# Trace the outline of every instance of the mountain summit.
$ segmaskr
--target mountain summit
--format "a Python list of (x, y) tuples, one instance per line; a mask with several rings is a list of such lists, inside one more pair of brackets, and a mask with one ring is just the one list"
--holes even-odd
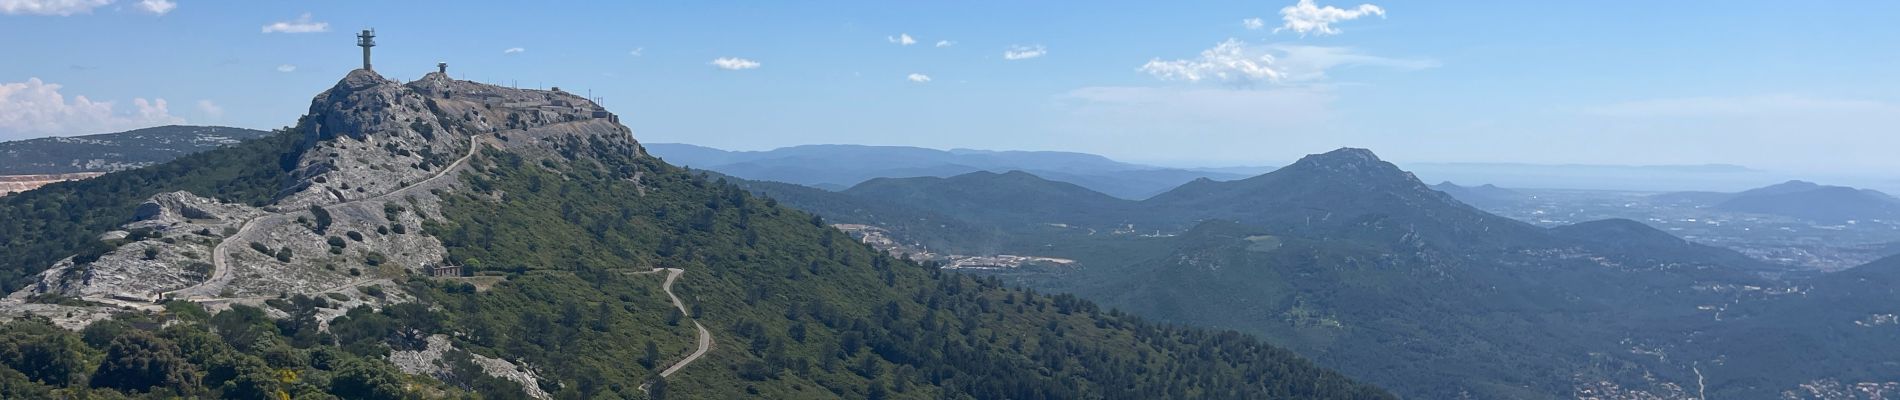
[(1192, 182), (1143, 202), (1144, 206), (1164, 210), (1169, 214), (1190, 216), (1200, 219), (1227, 219), (1290, 232), (1306, 231), (1318, 235), (1381, 233), (1373, 234), (1423, 243), (1430, 242), (1446, 246), (1511, 246), (1544, 237), (1542, 230), (1517, 221), (1484, 213), (1426, 185), (1410, 173), (1378, 158), (1368, 149), (1344, 148), (1325, 153), (1309, 155), (1286, 167), (1256, 177), (1224, 182), (1206, 180)]

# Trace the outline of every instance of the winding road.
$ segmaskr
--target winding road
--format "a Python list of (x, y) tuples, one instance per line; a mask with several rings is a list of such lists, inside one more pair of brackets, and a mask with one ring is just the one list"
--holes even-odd
[[(237, 232), (222, 239), (212, 250), (213, 275), (199, 284), (162, 293), (160, 298), (174, 298), (188, 300), (215, 300), (224, 286), (234, 279), (234, 269), (229, 267), (227, 246), (231, 245), (248, 236), (259, 223), (270, 219), (287, 220), (295, 216), (295, 213), (276, 213), (254, 217), (247, 220), (241, 225)], [(333, 204), (327, 207), (339, 207), (374, 201), (384, 201), (407, 193), (415, 188), (430, 184), (443, 178), (460, 169), (481, 147), (480, 140), (488, 135), (471, 136), (467, 153), (432, 176), (416, 183), (376, 196)]]
[[(710, 350), (713, 342), (709, 331), (694, 318), (693, 323), (697, 331), (697, 347), (696, 351), (665, 369), (659, 374), (662, 378), (670, 376), (702, 357)], [(651, 272), (666, 271), (667, 275), (662, 286), (663, 290), (682, 314), (690, 316), (689, 312), (682, 301), (672, 291), (673, 284), (684, 271), (678, 268), (658, 268)]]

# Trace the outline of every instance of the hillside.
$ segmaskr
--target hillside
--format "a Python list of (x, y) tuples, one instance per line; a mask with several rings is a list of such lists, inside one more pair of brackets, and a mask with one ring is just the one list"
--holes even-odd
[[(1771, 281), (1756, 273), (1775, 268), (1724, 249), (1695, 244), (1632, 220), (1605, 220), (1544, 230), (1473, 209), (1364, 150), (1345, 149), (1312, 156), (1268, 174), (1229, 182), (1197, 181), (1142, 202), (1099, 202), (1095, 196), (1052, 189), (1027, 175), (975, 174), (966, 179), (921, 178), (872, 181), (891, 188), (838, 193), (809, 189), (808, 196), (871, 206), (914, 207), (961, 222), (964, 229), (988, 227), (1007, 233), (995, 252), (1074, 259), (1077, 267), (986, 270), (975, 273), (1045, 290), (1069, 293), (1163, 322), (1236, 330), (1262, 336), (1326, 365), (1414, 398), (1552, 398), (1603, 396), (1610, 398), (1692, 398), (1698, 372), (1711, 372), (1709, 364), (1728, 359), (1720, 375), (1704, 375), (1707, 393), (1746, 398), (1776, 395), (1816, 379), (1839, 375), (1871, 380), (1882, 375), (1854, 373), (1874, 360), (1824, 367), (1817, 358), (1790, 355), (1818, 366), (1788, 373), (1773, 373), (1774, 359), (1739, 361), (1743, 346), (1715, 346), (1709, 332), (1738, 330), (1737, 310), (1790, 302), (1803, 283)], [(1020, 219), (1083, 221), (1077, 215), (1099, 220), (1135, 222), (1133, 232), (1021, 226)], [(1760, 324), (1755, 336), (1803, 335), (1803, 327), (1821, 324), (1815, 317), (1791, 316), (1786, 324)], [(906, 226), (907, 230), (929, 232), (929, 224)]]
[(1543, 245), (1540, 230), (1528, 224), (1482, 212), (1428, 186), (1409, 173), (1365, 150), (1348, 148), (1309, 156), (1278, 170), (1250, 178), (1224, 182), (1201, 179), (1143, 201), (1141, 206), (1148, 215), (1171, 215), (1178, 223), (1208, 219), (1225, 219), (1308, 236), (1376, 235), (1385, 240), (1455, 249), (1482, 247), (1494, 249)]
[(270, 132), (238, 128), (207, 126), (177, 126), (173, 125), (139, 129), (123, 132), (67, 137), (52, 137), (0, 143), (0, 175), (29, 175), (62, 174), (85, 172), (110, 172), (137, 168), (167, 161), (186, 155), (264, 136)]
[(1607, 254), (1614, 254), (1622, 261), (1638, 264), (1673, 264), (1700, 265), (1711, 268), (1734, 271), (1775, 271), (1781, 269), (1732, 250), (1690, 242), (1639, 222), (1626, 219), (1607, 219), (1549, 228), (1554, 235), (1580, 242)]
[(729, 151), (684, 144), (648, 144), (648, 151), (674, 164), (710, 170), (750, 180), (776, 181), (826, 188), (846, 188), (876, 178), (947, 177), (981, 171), (997, 172), (1024, 171), (1044, 178), (1075, 184), (1119, 198), (1140, 200), (1197, 178), (1236, 179), (1246, 175), (1216, 171), (1175, 169), (1125, 163), (1092, 154), (1048, 151), (997, 151), (962, 149), (942, 150), (897, 146), (811, 145), (789, 147), (765, 151)]
[(0, 389), (9, 398), (65, 393), (105, 396), (416, 398), (421, 397), (586, 398), (1392, 398), (1243, 334), (1156, 325), (1067, 295), (1048, 296), (881, 255), (810, 215), (648, 157), (616, 116), (573, 94), (482, 85), (432, 74), (403, 85), (359, 69), (319, 96), (296, 127), (255, 141), (85, 181), (61, 183), (0, 201), (8, 288), (19, 288), (0, 305)]
[(958, 216), (994, 226), (1013, 226), (1055, 224), (1070, 224), (1103, 226), (1117, 224), (1134, 203), (1096, 192), (1074, 184), (1049, 180), (1023, 171), (1012, 171), (1004, 173), (977, 172), (945, 178), (926, 177), (912, 178), (880, 178), (864, 182), (843, 192), (849, 196), (872, 199)]

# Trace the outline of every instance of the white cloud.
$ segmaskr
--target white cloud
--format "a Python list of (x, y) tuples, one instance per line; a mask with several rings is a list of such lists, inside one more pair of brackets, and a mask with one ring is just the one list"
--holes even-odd
[(297, 67), (296, 65), (286, 64), (282, 64), (276, 67), (276, 71), (288, 73), (296, 71)]
[(940, 47), (938, 48), (947, 47), (955, 46), (956, 42), (955, 41), (945, 40), (941, 40), (935, 43), (935, 47)]
[(319, 22), (311, 21), (312, 17), (310, 13), (304, 13), (294, 20), (288, 21), (281, 21), (266, 25), (261, 28), (263, 33), (310, 33), (327, 32), (329, 28), (328, 22)]
[(1284, 30), (1291, 30), (1304, 36), (1310, 33), (1320, 35), (1334, 35), (1342, 32), (1331, 25), (1335, 23), (1356, 19), (1370, 15), (1385, 16), (1385, 10), (1378, 6), (1365, 3), (1347, 10), (1331, 6), (1319, 7), (1311, 0), (1300, 0), (1297, 4), (1283, 8), (1280, 12), (1285, 23), (1274, 30), (1275, 34)]
[(1265, 23), (1263, 19), (1259, 18), (1247, 18), (1242, 21), (1242, 25), (1247, 29), (1252, 30), (1256, 30), (1264, 28)]
[(748, 59), (732, 57), (722, 57), (711, 61), (710, 64), (718, 68), (728, 70), (736, 70), (755, 69), (760, 67), (761, 63)]
[(50, 135), (68, 135), (110, 132), (159, 125), (184, 123), (183, 119), (169, 114), (165, 99), (150, 100), (139, 98), (133, 100), (134, 109), (123, 113), (116, 111), (112, 101), (95, 102), (84, 96), (74, 96), (70, 103), (60, 91), (61, 85), (46, 83), (34, 77), (24, 82), (0, 83), (0, 137), (15, 138)]
[(1278, 54), (1277, 63), (1286, 80), (1290, 82), (1303, 82), (1320, 80), (1328, 78), (1327, 71), (1336, 67), (1349, 66), (1366, 66), (1387, 68), (1399, 70), (1416, 70), (1439, 67), (1440, 63), (1434, 60), (1424, 59), (1402, 59), (1368, 55), (1348, 47), (1312, 46), (1284, 44), (1263, 45), (1265, 50)]
[(635, 57), (639, 57), (643, 56), (644, 47), (639, 47), (630, 51), (630, 55)]
[(922, 83), (926, 83), (932, 81), (931, 77), (927, 75), (919, 73), (910, 73), (906, 79), (912, 82)]
[(512, 47), (504, 50), (503, 53), (506, 54), (517, 54), (522, 53), (526, 51), (526, 49), (521, 47)]
[(1192, 82), (1211, 80), (1240, 83), (1259, 81), (1277, 82), (1284, 78), (1284, 73), (1274, 68), (1274, 56), (1263, 51), (1254, 51), (1239, 40), (1230, 38), (1214, 47), (1203, 51), (1197, 59), (1186, 59), (1163, 61), (1158, 58), (1152, 59), (1138, 69), (1164, 80), (1182, 80)]
[(0, 14), (15, 15), (51, 15), (66, 16), (77, 14), (89, 13), (95, 8), (109, 4), (112, 0), (0, 0)]
[(221, 119), (224, 113), (223, 108), (210, 100), (206, 99), (201, 99), (196, 104), (199, 111), (203, 114), (213, 119)]
[(1275, 44), (1271, 45), (1253, 45), (1231, 38), (1199, 53), (1199, 58), (1164, 61), (1156, 57), (1137, 69), (1160, 79), (1193, 82), (1210, 81), (1234, 84), (1315, 82), (1327, 77), (1327, 70), (1341, 66), (1375, 66), (1406, 70), (1436, 67), (1439, 63), (1429, 60), (1395, 59), (1362, 54), (1350, 48)]
[(887, 36), (887, 41), (891, 43), (898, 44), (902, 46), (910, 46), (918, 42), (911, 36), (906, 33), (904, 33), (897, 36)]
[(1005, 51), (1003, 57), (1007, 60), (1020, 60), (1040, 57), (1046, 55), (1047, 51), (1045, 47), (1041, 45), (1028, 46), (1022, 45), (1012, 45), (1009, 49)]
[(137, 8), (155, 15), (165, 15), (177, 7), (177, 3), (169, 0), (142, 0), (137, 4)]

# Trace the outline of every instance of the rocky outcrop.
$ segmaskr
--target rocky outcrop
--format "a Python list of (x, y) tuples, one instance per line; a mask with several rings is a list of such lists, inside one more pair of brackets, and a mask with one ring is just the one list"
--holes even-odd
[[(425, 375), (452, 382), (455, 373), (444, 359), (446, 355), (457, 350), (446, 335), (434, 335), (426, 338), (426, 348), (410, 351), (392, 351), (388, 356), (388, 360), (406, 373), (414, 375)], [(526, 394), (535, 399), (550, 399), (550, 395), (540, 388), (538, 376), (531, 371), (506, 360), (468, 353), (471, 361), (482, 369), (482, 374), (515, 382), (521, 386)]]
[(42, 295), (54, 295), (100, 301), (150, 302), (167, 291), (190, 286), (201, 282), (212, 272), (211, 251), (232, 230), (246, 220), (265, 213), (244, 205), (224, 203), (182, 191), (157, 194), (137, 208), (136, 220), (122, 226), (122, 230), (109, 233), (101, 239), (122, 244), (100, 255), (69, 257), (39, 275), (39, 282), (9, 296), (15, 300)]
[(601, 150), (639, 154), (639, 146), (617, 117), (584, 98), (556, 90), (523, 90), (456, 80), (438, 72), (403, 85), (370, 71), (357, 69), (315, 99), (297, 127), (305, 135), (294, 156), (281, 161), (292, 173), (275, 200), (261, 207), (230, 204), (184, 192), (158, 194), (134, 210), (135, 219), (100, 239), (113, 246), (109, 251), (65, 259), (40, 275), (39, 282), (0, 301), (0, 317), (13, 310), (54, 310), (27, 300), (49, 296), (70, 297), (112, 307), (155, 308), (154, 301), (168, 298), (202, 302), (216, 310), (287, 294), (336, 293), (364, 285), (385, 283), (421, 272), (423, 266), (442, 262), (447, 252), (438, 240), (422, 232), (426, 221), (440, 218), (440, 194), (464, 190), (460, 173), (486, 148), (501, 148), (528, 157), (574, 157)]

